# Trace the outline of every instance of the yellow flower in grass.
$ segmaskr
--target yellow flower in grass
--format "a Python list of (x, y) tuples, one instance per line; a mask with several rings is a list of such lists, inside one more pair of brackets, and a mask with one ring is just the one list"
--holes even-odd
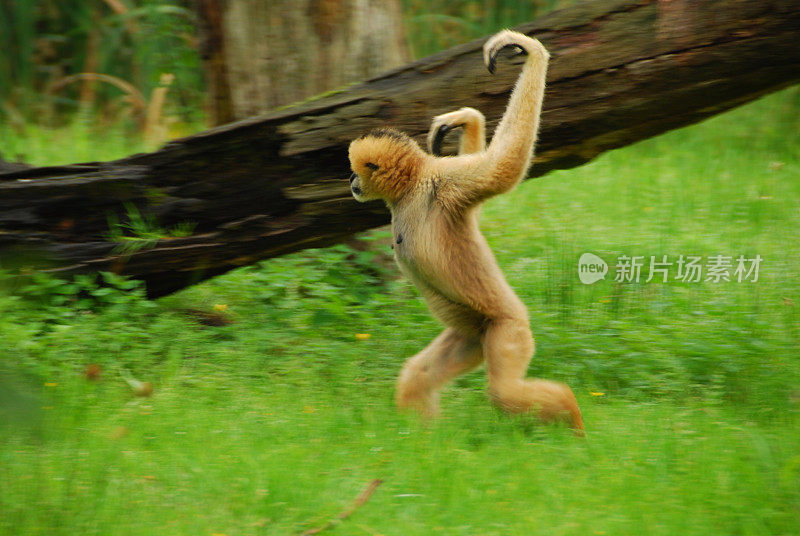
[(593, 396), (598, 397), (603, 396), (606, 394), (603, 392), (590, 392), (590, 395)]
[(371, 334), (365, 333), (357, 333), (356, 332), (355, 337), (357, 340), (366, 340), (370, 338), (371, 336)]
[(219, 312), (223, 312), (227, 310), (228, 307), (227, 304), (215, 304), (213, 307), (214, 310)]

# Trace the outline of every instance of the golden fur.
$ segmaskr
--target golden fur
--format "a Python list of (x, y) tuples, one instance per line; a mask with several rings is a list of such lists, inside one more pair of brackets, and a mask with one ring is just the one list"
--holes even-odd
[(351, 188), (357, 200), (383, 199), (391, 210), (395, 257), (402, 272), (414, 283), (428, 303), (431, 312), (447, 326), (431, 344), (406, 362), (398, 380), (396, 398), (399, 406), (417, 409), (428, 416), (438, 414), (438, 390), (454, 377), (486, 362), (491, 400), (500, 407), (511, 412), (535, 412), (542, 421), (566, 420), (576, 429), (583, 430), (582, 416), (572, 391), (565, 384), (539, 379), (524, 379), (534, 348), (526, 307), (507, 283), (478, 225), (479, 206), (486, 199), (514, 188), (522, 179), (530, 163), (537, 134), (549, 54), (537, 40), (508, 29), (490, 38), (484, 46), (484, 60), (492, 72), (498, 51), (510, 47), (520, 48), (527, 58), (504, 115), (488, 147), (485, 142), (483, 114), (469, 107), (434, 118), (428, 145), (452, 128), (462, 127), (459, 156), (437, 157), (426, 153), (410, 138), (392, 129), (377, 130), (352, 142), (348, 151), (352, 169)]

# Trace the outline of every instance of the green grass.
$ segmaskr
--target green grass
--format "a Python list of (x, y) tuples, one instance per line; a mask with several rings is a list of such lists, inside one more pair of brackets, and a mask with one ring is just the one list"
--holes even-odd
[(88, 114), (78, 114), (67, 126), (56, 128), (33, 124), (13, 126), (0, 123), (0, 154), (6, 161), (23, 162), (33, 165), (61, 165), (84, 162), (118, 159), (145, 150), (144, 143), (140, 136), (131, 137), (126, 134), (126, 128), (120, 124), (95, 124)]
[[(443, 394), (443, 419), (428, 425), (394, 411), (393, 383), (402, 361), (425, 345), (440, 329), (412, 287), (386, 265), (385, 230), (368, 234), (366, 253), (343, 247), (305, 252), (246, 268), (153, 303), (82, 280), (73, 287), (39, 281), (27, 286), (6, 278), (0, 313), (0, 534), (297, 534), (337, 517), (374, 478), (384, 481), (369, 501), (327, 534), (445, 535), (618, 534), (742, 535), (795, 534), (800, 523), (800, 295), (798, 281), (800, 210), (800, 92), (796, 87), (701, 124), (607, 154), (582, 168), (547, 175), (487, 204), (482, 225), (512, 285), (528, 305), (538, 347), (529, 375), (564, 380), (574, 387), (583, 409), (589, 435), (584, 441), (563, 430), (500, 414), (488, 405), (482, 371), (460, 378)], [(577, 258), (589, 250), (613, 264), (619, 255), (762, 255), (758, 283), (613, 283), (613, 272), (603, 281), (584, 287), (577, 278)], [(43, 144), (35, 135), (17, 141), (37, 163), (62, 159), (63, 148)], [(122, 377), (129, 374), (156, 387), (151, 398), (134, 398)], [(223, 328), (200, 325), (197, 310), (234, 321)], [(103, 367), (99, 381), (88, 382), (81, 372), (92, 362)], [(117, 142), (97, 139), (93, 151), (115, 153)]]

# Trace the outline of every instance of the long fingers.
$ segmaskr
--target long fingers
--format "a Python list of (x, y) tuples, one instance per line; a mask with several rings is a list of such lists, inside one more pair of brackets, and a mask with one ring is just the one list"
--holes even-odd
[(496, 34), (487, 40), (483, 48), (483, 58), (489, 72), (493, 74), (496, 68), (496, 62), (499, 52), (505, 48), (515, 48), (522, 54), (539, 54), (548, 57), (550, 56), (542, 44), (537, 40), (521, 33), (509, 30), (505, 30)]
[[(436, 116), (433, 120), (428, 135), (428, 146), (429, 152), (435, 156), (442, 156), (441, 150), (443, 141), (448, 133), (457, 128), (463, 127), (469, 131), (469, 127), (473, 127), (471, 131), (478, 135), (483, 136), (483, 127), (485, 120), (483, 114), (474, 108), (464, 107), (458, 110)], [(462, 137), (466, 134), (462, 133)]]
[(444, 139), (448, 132), (461, 125), (452, 126), (447, 124), (433, 125), (429, 133), (428, 142), (429, 152), (435, 156), (442, 156), (442, 152), (441, 150)]

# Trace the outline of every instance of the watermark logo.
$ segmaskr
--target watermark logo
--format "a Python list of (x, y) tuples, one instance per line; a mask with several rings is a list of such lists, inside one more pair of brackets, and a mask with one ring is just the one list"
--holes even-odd
[[(763, 258), (759, 255), (748, 257), (741, 255), (736, 256), (712, 255), (706, 258), (694, 255), (682, 255), (671, 257), (667, 255), (655, 256), (633, 256), (621, 255), (616, 259), (614, 281), (622, 283), (631, 282), (636, 283), (643, 282), (648, 283), (655, 279), (660, 282), (676, 281), (693, 283), (704, 282), (716, 283), (733, 281), (740, 282), (757, 282), (759, 278), (759, 269)], [(582, 283), (589, 285), (603, 279), (608, 271), (608, 264), (601, 258), (591, 253), (583, 253), (579, 259), (578, 266), (579, 277)]]
[(601, 279), (604, 279), (608, 271), (608, 265), (603, 259), (594, 254), (588, 252), (581, 255), (579, 259), (578, 266), (579, 278), (582, 283), (587, 285), (592, 284)]

